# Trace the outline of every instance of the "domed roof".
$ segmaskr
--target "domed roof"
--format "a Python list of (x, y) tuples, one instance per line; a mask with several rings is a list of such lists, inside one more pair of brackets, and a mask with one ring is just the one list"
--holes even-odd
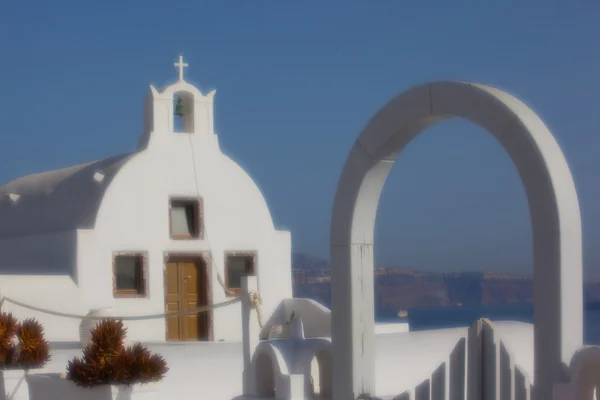
[[(219, 201), (223, 203), (228, 202), (235, 205), (238, 210), (252, 209), (253, 216), (266, 223), (270, 229), (274, 228), (273, 219), (269, 207), (262, 191), (258, 184), (248, 173), (244, 168), (227, 155), (222, 154), (220, 167), (224, 176), (227, 176), (227, 183), (231, 189), (238, 193), (243, 193), (245, 196), (229, 196), (229, 199), (225, 198)], [(238, 214), (236, 218), (239, 222), (242, 217)]]
[[(97, 215), (108, 187), (122, 167), (137, 154), (152, 150), (150, 135), (155, 135), (161, 152), (185, 146), (196, 147), (202, 151), (217, 151), (224, 157), (219, 159), (219, 171), (230, 178), (218, 183), (221, 188), (227, 185), (236, 190), (243, 190), (251, 195), (252, 201), (244, 198), (244, 202), (229, 198), (221, 201), (229, 204), (232, 212), (240, 209), (239, 204), (261, 210), (272, 226), (272, 219), (265, 200), (259, 188), (249, 175), (236, 163), (221, 152), (214, 134), (212, 101), (215, 94), (214, 90), (205, 95), (197, 88), (183, 80), (183, 67), (187, 66), (181, 57), (176, 65), (180, 71), (178, 81), (159, 91), (150, 85), (150, 96), (147, 100), (146, 119), (147, 125), (140, 141), (140, 151), (58, 170), (29, 175), (15, 180), (0, 188), (0, 239), (5, 238), (54, 232), (95, 228)], [(173, 131), (173, 95), (178, 92), (186, 92), (193, 95), (193, 113), (190, 113), (193, 123), (193, 136), (189, 136), (190, 141), (181, 141), (181, 136), (170, 135)], [(135, 176), (143, 171), (133, 168), (130, 172)], [(139, 157), (138, 161), (143, 161), (145, 157)], [(154, 106), (158, 115), (154, 115)]]
[(3, 238), (89, 228), (94, 226), (97, 212), (105, 192), (111, 181), (124, 164), (136, 154), (130, 153), (106, 159), (52, 171), (34, 174), (19, 178), (5, 185), (0, 188), (0, 238)]

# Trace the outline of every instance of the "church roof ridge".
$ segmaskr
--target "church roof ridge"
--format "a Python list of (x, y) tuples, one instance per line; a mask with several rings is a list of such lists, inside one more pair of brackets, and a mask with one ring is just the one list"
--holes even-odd
[(58, 184), (71, 176), (81, 170), (92, 165), (98, 165), (111, 160), (132, 155), (135, 152), (129, 152), (118, 155), (74, 165), (69, 166), (46, 171), (35, 172), (14, 179), (1, 186), (0, 187), (0, 196), (12, 192), (19, 194), (23, 194), (18, 191), (19, 187), (23, 187), (23, 185), (29, 189), (34, 182), (41, 184), (40, 186), (50, 186)]
[[(97, 213), (107, 188), (122, 166), (138, 152), (131, 152), (99, 160), (54, 170), (30, 174), (11, 181), (0, 188), (0, 239), (19, 236), (26, 234), (31, 235), (70, 230), (89, 228), (94, 226)], [(106, 177), (100, 181), (96, 180), (94, 176), (98, 171)], [(16, 201), (9, 199), (10, 193), (20, 195)], [(52, 213), (48, 214), (47, 209), (53, 209)]]
[(20, 183), (26, 182), (36, 178), (48, 178), (62, 176), (62, 175), (69, 176), (69, 172), (74, 172), (75, 170), (79, 170), (85, 167), (103, 160), (100, 159), (75, 165), (68, 166), (46, 171), (35, 172), (15, 178), (0, 187), (0, 194), (5, 193), (5, 190), (14, 191), (14, 187)]

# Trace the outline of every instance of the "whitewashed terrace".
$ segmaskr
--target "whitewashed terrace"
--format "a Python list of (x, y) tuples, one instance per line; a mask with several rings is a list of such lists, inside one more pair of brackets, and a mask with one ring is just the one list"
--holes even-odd
[[(140, 398), (147, 400), (170, 399), (185, 400), (203, 398), (202, 394), (210, 394), (211, 400), (230, 400), (242, 394), (242, 344), (227, 342), (199, 342), (183, 344), (175, 343), (146, 343), (150, 350), (162, 354), (169, 364), (170, 371), (164, 381), (162, 393), (140, 393)], [(411, 389), (430, 377), (432, 372), (447, 358), (459, 340), (467, 335), (467, 328), (460, 328), (404, 333), (380, 334), (376, 335), (376, 377), (377, 393), (381, 396), (397, 394)], [(533, 377), (533, 325), (515, 322), (499, 322), (494, 324), (496, 331), (514, 355), (516, 364), (520, 365), (529, 376)], [(64, 372), (68, 361), (73, 357), (81, 354), (81, 349), (67, 349), (55, 348), (52, 353), (53, 359), (44, 370), (48, 372)], [(28, 400), (27, 385), (23, 382), (13, 400)], [(7, 390), (12, 391), (15, 382), (7, 382)]]

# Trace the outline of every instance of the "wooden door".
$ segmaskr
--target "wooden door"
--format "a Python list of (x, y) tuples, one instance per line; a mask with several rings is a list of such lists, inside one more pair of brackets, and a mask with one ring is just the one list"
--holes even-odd
[[(209, 301), (208, 280), (206, 264), (198, 259), (172, 259), (167, 262), (165, 274), (166, 284), (166, 308), (167, 312), (188, 310), (207, 305)], [(167, 340), (210, 340), (210, 312), (205, 311), (198, 313), (187, 314), (167, 318)]]

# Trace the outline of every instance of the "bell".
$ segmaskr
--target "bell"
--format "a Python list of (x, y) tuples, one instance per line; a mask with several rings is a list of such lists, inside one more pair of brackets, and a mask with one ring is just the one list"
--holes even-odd
[(184, 107), (183, 103), (182, 98), (179, 98), (175, 108), (175, 115), (179, 116), (180, 118), (184, 116)]

